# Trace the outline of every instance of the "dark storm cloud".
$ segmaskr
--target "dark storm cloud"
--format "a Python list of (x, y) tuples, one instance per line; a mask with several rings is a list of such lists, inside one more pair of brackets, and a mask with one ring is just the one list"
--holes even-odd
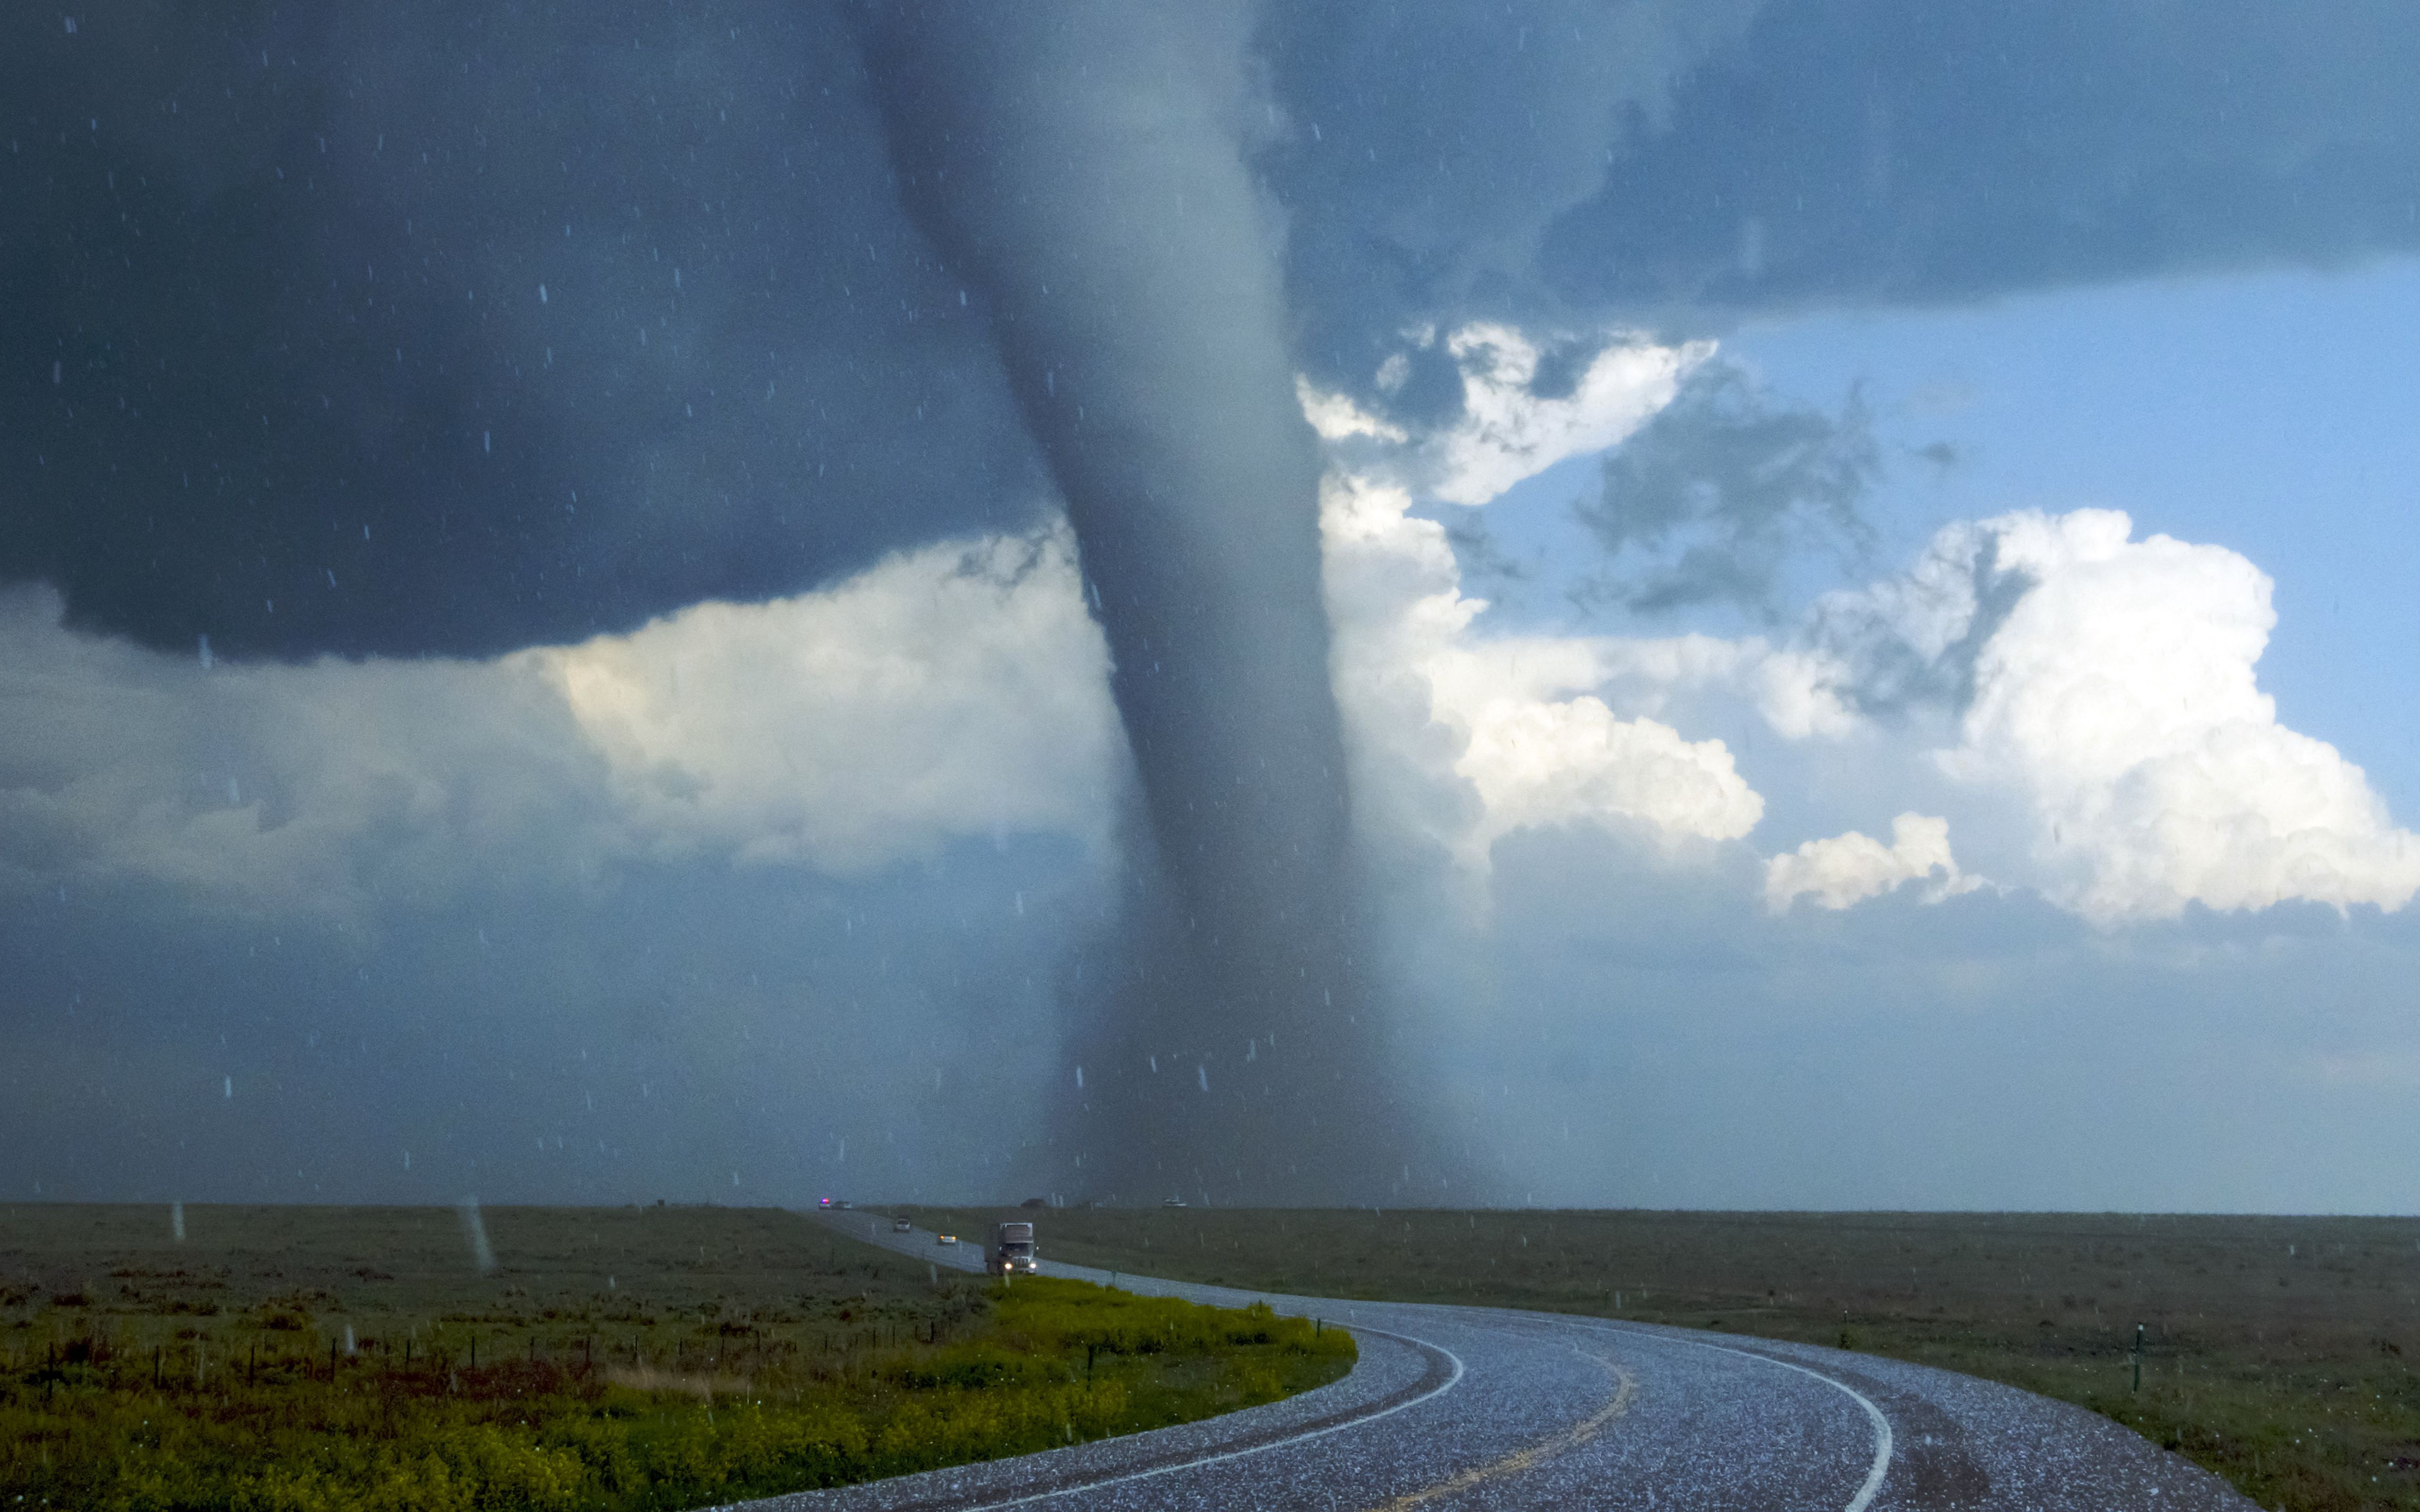
[[(1262, 170), (1290, 214), (1287, 275), (1297, 307), (1304, 360), (1321, 383), (1377, 403), (1371, 376), (1410, 326), (1492, 315), (1514, 318), (1560, 314), (1541, 271), (1542, 239), (1557, 221), (1600, 194), (1616, 143), (1663, 119), (1670, 83), (1738, 30), (1755, 9), (1753, 0), (1685, 5), (1611, 5), (1568, 0), (1510, 8), (1434, 1), (1403, 6), (1278, 6), (1267, 12), (1260, 40), (1286, 130), (1261, 156)], [(1418, 424), (1460, 409), (1460, 377), (1441, 351), (1426, 360), (1434, 382), (1424, 388), (1417, 348), (1412, 382), (1384, 397), (1390, 416)]]
[(898, 208), (854, 42), (827, 8), (777, 5), (505, 7), (450, 0), (416, 7), (129, 6), (78, 18), (14, 9), (0, 23), (0, 500), (14, 525), (0, 540), (0, 577), (47, 577), (66, 590), (74, 621), (163, 643), (243, 652), (482, 652), (581, 637), (711, 596), (759, 598), (814, 584), (900, 545), (1030, 519), (1044, 498), (1030, 449), (999, 385), (980, 316)]
[(1617, 161), (1600, 194), (1555, 228), (1543, 261), (1557, 285), (1645, 306), (1750, 311), (1820, 304), (1956, 301), (2027, 286), (2288, 262), (2339, 265), (2420, 244), (2412, 214), (2420, 131), (2408, 83), (2420, 60), (2420, 15), (2390, 0), (2351, 0), (2289, 11), (2263, 4), (2129, 3), (2076, 8), (1947, 8), (1902, 0), (1847, 6), (1776, 6), (1676, 93), (1669, 131), (1649, 134)]
[[(1860, 507), (1883, 465), (1866, 405), (1853, 393), (1837, 417), (1808, 408), (1776, 402), (1736, 365), (1717, 362), (1688, 378), (1673, 401), (1605, 459), (1602, 493), (1575, 504), (1575, 512), (1617, 563), (1590, 590), (1637, 609), (1652, 610), (1714, 600), (1766, 607), (1785, 562), (1807, 548), (1854, 550), (1870, 535)], [(1619, 560), (1626, 553), (1667, 558), (1625, 574)]]
[(1066, 1180), (1130, 1198), (1182, 1189), (1297, 1200), (1373, 1192), (1378, 1172), (1411, 1156), (1378, 1048), (1381, 1026), (1357, 969), (1344, 767), (1320, 580), (1315, 440), (1295, 401), (1273, 225), (1244, 162), (1254, 116), (1240, 8), (1196, 7), (1162, 12), (1108, 0), (1047, 12), (979, 3), (869, 9), (865, 34), (897, 170), (921, 224), (985, 294), (1012, 390), (1063, 498), (1114, 659), (1112, 685), (1138, 765), (1148, 851), (1170, 891), (1134, 901), (1131, 948), (1094, 970), (1099, 1020), (1080, 1044), (1093, 1062)]
[[(616, 627), (706, 596), (760, 597), (820, 582), (898, 545), (1031, 519), (1042, 491), (1034, 449), (989, 346), (987, 313), (901, 208), (858, 40), (830, 7), (734, 0), (707, 6), (283, 8), (154, 2), (76, 18), (14, 8), (0, 23), (0, 398), (1, 576), (55, 581), (80, 624), (240, 651), (479, 651)], [(2249, 4), (1958, 10), (1897, 0), (1843, 6), (1440, 4), (1280, 8), (1260, 17), (1250, 50), (1250, 164), (1280, 210), (1290, 363), (1399, 420), (1434, 424), (1460, 409), (1460, 373), (1405, 330), (1490, 316), (1548, 331), (1635, 322), (1678, 331), (1820, 306), (1965, 300), (2054, 284), (2285, 262), (2335, 265), (2420, 245), (2420, 130), (2407, 87), (2420, 62), (2420, 18), (2383, 0), (2288, 12)], [(1105, 89), (1122, 56), (1107, 47), (1081, 86)], [(1389, 353), (1410, 364), (1383, 393), (1373, 375)]]
[(2409, 85), (2420, 67), (2420, 12), (2392, 0), (2346, 0), (2292, 9), (2250, 3), (1960, 8), (1906, 0), (1761, 6), (1751, 19), (1717, 7), (1290, 7), (1269, 23), (1270, 66), (1297, 127), (1263, 161), (1293, 220), (1288, 270), (1313, 377), (1383, 409), (1373, 374), (1407, 327), (1488, 317), (1547, 326), (1618, 321), (1680, 332), (1716, 331), (1742, 317), (1828, 307), (1956, 301), (2066, 284), (2273, 265), (2341, 266), (2420, 247), (2420, 118)]

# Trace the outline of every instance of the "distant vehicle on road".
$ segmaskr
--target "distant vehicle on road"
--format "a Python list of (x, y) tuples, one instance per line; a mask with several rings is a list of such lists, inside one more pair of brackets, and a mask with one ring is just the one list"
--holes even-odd
[(959, 1242), (954, 1234), (943, 1232), (936, 1235), (936, 1242), (938, 1245), (956, 1245)]
[(1181, 1196), (1172, 1196), (1162, 1201), (1163, 1208), (1175, 1209), (1182, 1209), (1187, 1206), (1187, 1202)]
[(997, 1222), (991, 1226), (986, 1251), (986, 1270), (989, 1273), (1003, 1276), (1018, 1273), (1034, 1273), (1038, 1266), (1033, 1225), (1031, 1221)]
[(818, 1206), (822, 1209), (841, 1211), (849, 1210), (854, 1206), (850, 1200), (831, 1198), (828, 1196), (820, 1199)]
[(904, 1217), (898, 1217), (893, 1220), (892, 1227), (894, 1233), (908, 1233), (912, 1231), (912, 1223), (910, 1219)]

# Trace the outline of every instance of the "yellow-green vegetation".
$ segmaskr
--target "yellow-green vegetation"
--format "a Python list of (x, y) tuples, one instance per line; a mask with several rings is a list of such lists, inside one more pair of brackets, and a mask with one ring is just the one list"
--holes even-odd
[(483, 1273), (465, 1217), (448, 1210), (186, 1207), (180, 1242), (165, 1208), (21, 1206), (0, 1210), (0, 1506), (294, 1512), (332, 1509), (678, 1508), (966, 1462), (1196, 1419), (1328, 1382), (1352, 1366), (1350, 1336), (1256, 1310), (1221, 1310), (1036, 1277), (989, 1284), (861, 1245), (794, 1213), (725, 1208), (490, 1209), (480, 1215), (496, 1264)]
[[(1565, 1310), (1844, 1347), (1991, 1378), (2101, 1411), (2224, 1475), (2263, 1506), (2307, 1512), (2420, 1508), (2420, 1389), (2406, 1351), (2420, 1350), (2420, 1220), (2029, 1214), (1353, 1211), (1054, 1210), (1044, 1253), (1054, 1259), (1275, 1292)], [(925, 1210), (924, 1220), (978, 1232), (991, 1213)], [(2133, 1351), (2138, 1321), (2147, 1341), (2137, 1393)]]

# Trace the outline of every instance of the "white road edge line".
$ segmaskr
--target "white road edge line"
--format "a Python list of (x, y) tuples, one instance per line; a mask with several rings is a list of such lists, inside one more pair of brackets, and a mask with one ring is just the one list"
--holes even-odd
[[(1454, 1388), (1463, 1380), (1466, 1366), (1460, 1357), (1443, 1346), (1409, 1335), (1356, 1324), (1342, 1326), (1436, 1350), (1452, 1365), (1448, 1380), (1431, 1390), (1373, 1413), (1263, 1443), (1007, 1500), (967, 1503), (969, 1510), (1015, 1507), (1137, 1481), (1297, 1444), (1369, 1424), (1430, 1400)], [(891, 1242), (869, 1225), (869, 1237), (880, 1247), (905, 1254), (921, 1253)], [(1863, 1503), (1850, 1512), (1863, 1512)]]
[(1886, 1417), (1873, 1402), (1845, 1382), (1807, 1366), (1758, 1352), (1638, 1330), (1600, 1324), (1596, 1326), (1605, 1332), (1621, 1334), (1744, 1357), (1811, 1377), (1847, 1395), (1862, 1408), (1874, 1427), (1876, 1449), (1870, 1468), (1859, 1490), (1844, 1507), (1842, 1512), (1866, 1512), (1882, 1487), (1894, 1451), (1893, 1434)]
[[(1806, 1375), (1847, 1395), (1862, 1408), (1873, 1426), (1877, 1448), (1865, 1481), (1841, 1512), (1866, 1512), (1885, 1481), (1894, 1451), (1893, 1432), (1885, 1416), (1873, 1402), (1847, 1383), (1811, 1368), (1762, 1353), (1580, 1319), (1570, 1319), (1594, 1331), (1626, 1335), (1739, 1356)], [(978, 1507), (1008, 1507), (1025, 1505), (1080, 1491), (1139, 1480), (1306, 1442), (1388, 1416), (1437, 1396), (1458, 1384), (1464, 1374), (1464, 1363), (1450, 1350), (1406, 1335), (1367, 1328), (1372, 1333), (1436, 1350), (1453, 1363), (1450, 1379), (1430, 1392), (1372, 1415), (1266, 1443), (1007, 1501), (974, 1504)], [(888, 1242), (869, 1226), (871, 1237), (881, 1246), (904, 1253), (915, 1253)], [(1204, 1290), (1234, 1290), (1223, 1288), (1199, 1288)]]
[(1369, 1424), (1430, 1400), (1455, 1387), (1463, 1378), (1466, 1366), (1459, 1357), (1442, 1346), (1388, 1331), (1362, 1328), (1365, 1332), (1435, 1350), (1451, 1363), (1452, 1370), (1447, 1381), (1426, 1393), (1371, 1414), (1264, 1443), (1007, 1500), (966, 1504), (970, 1508), (1001, 1508), (1019, 1506), (1128, 1483), (1294, 1445)]
[[(1589, 1319), (1571, 1319), (1592, 1331), (1631, 1335), (1739, 1356), (1808, 1376), (1845, 1394), (1861, 1407), (1872, 1424), (1877, 1447), (1865, 1481), (1841, 1512), (1867, 1512), (1885, 1479), (1894, 1452), (1894, 1436), (1886, 1417), (1873, 1402), (1845, 1382), (1807, 1366), (1759, 1352), (1665, 1335)], [(1193, 1283), (1177, 1283), (1200, 1290), (1223, 1290), (1234, 1293), (1234, 1288), (1202, 1287)], [(1267, 1301), (1265, 1293), (1257, 1300)]]

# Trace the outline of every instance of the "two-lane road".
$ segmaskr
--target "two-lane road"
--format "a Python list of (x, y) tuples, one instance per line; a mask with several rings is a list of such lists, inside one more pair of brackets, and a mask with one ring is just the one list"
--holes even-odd
[[(1143, 1512), (1280, 1508), (1628, 1508), (1730, 1512), (2114, 1512), (2118, 1509), (2250, 1509), (2253, 1504), (2190, 1463), (2085, 1411), (1975, 1379), (1842, 1351), (1606, 1320), (1496, 1309), (1349, 1302), (1255, 1293), (1116, 1273), (1117, 1286), (1230, 1306), (1258, 1301), (1353, 1329), (1362, 1358), (1346, 1381), (1284, 1401), (1194, 1425), (837, 1490), (748, 1503), (760, 1512), (895, 1512), (1024, 1505)], [(939, 1246), (930, 1231), (892, 1234), (889, 1220), (852, 1211), (827, 1215), (840, 1231), (944, 1268), (981, 1271), (981, 1245)], [(1112, 1273), (1045, 1260), (1044, 1273), (1106, 1283)]]

